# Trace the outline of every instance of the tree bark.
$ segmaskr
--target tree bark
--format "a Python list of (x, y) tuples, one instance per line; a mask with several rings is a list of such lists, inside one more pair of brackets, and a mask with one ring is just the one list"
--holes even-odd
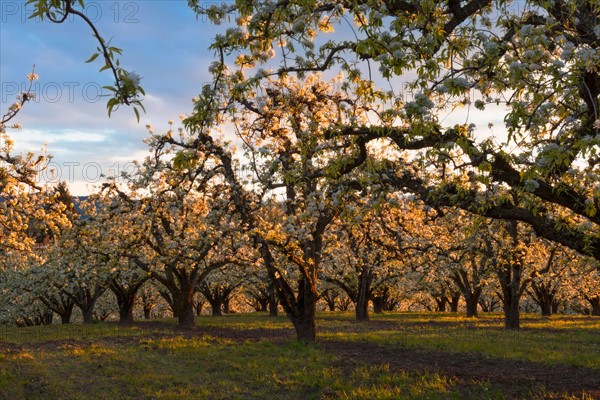
[(80, 307), (80, 309), (82, 313), (83, 318), (83, 322), (84, 324), (88, 324), (93, 322), (93, 312), (95, 304), (95, 301), (91, 304), (86, 305), (86, 307)]
[(449, 303), (450, 307), (450, 312), (455, 313), (459, 312), (458, 311), (458, 307), (460, 299), (461, 294), (462, 293), (458, 292), (454, 294), (453, 294), (451, 298)]
[(96, 285), (93, 289), (85, 288), (80, 288), (76, 294), (77, 295), (69, 295), (72, 299), (75, 304), (81, 311), (83, 318), (84, 324), (92, 323), (94, 319), (93, 316), (93, 312), (96, 304), (101, 295), (105, 292), (106, 288)]
[(372, 272), (372, 268), (364, 265), (361, 269), (361, 273), (359, 277), (359, 282), (358, 291), (356, 299), (355, 311), (356, 317), (356, 321), (366, 321), (370, 320), (368, 311), (369, 299), (371, 292)]
[(530, 291), (527, 291), (533, 300), (540, 308), (542, 316), (551, 316), (553, 312), (553, 307), (556, 290), (556, 288), (552, 288), (549, 284), (539, 283), (532, 282)]
[(75, 304), (71, 303), (70, 307), (64, 309), (59, 315), (61, 319), (61, 324), (70, 324), (72, 315), (72, 312), (74, 305)]
[(211, 307), (212, 316), (221, 316), (223, 315), (222, 310), (223, 303), (219, 300), (217, 299), (213, 299), (209, 302)]
[(481, 298), (480, 296), (479, 304), (483, 312), (493, 312), (496, 310), (499, 305), (501, 301), (490, 296), (488, 297), (490, 298)]
[(551, 316), (552, 314), (552, 301), (550, 300), (549, 302), (547, 301), (542, 302), (539, 304), (541, 309), (541, 315), (544, 316)]
[(175, 307), (177, 311), (178, 325), (179, 327), (188, 328), (193, 328), (195, 325), (194, 300), (193, 302), (195, 292), (193, 288), (189, 288), (181, 289), (177, 296), (173, 296), (175, 303)]
[(119, 310), (119, 323), (124, 324), (128, 324), (133, 323), (134, 319), (133, 315), (133, 311), (137, 297), (138, 292), (140, 289), (149, 278), (145, 275), (138, 275), (127, 281), (124, 281), (118, 276), (109, 279), (108, 284), (108, 288), (115, 296)]
[(560, 306), (560, 301), (557, 301), (555, 298), (552, 304), (552, 315), (557, 314)]
[(133, 298), (130, 298), (126, 301), (118, 304), (119, 310), (119, 324), (130, 324), (134, 322), (134, 316), (133, 312), (136, 298), (134, 294)]
[(53, 313), (54, 312), (50, 311), (46, 314), (44, 321), (44, 325), (51, 325), (53, 321)]
[(231, 313), (230, 298), (231, 297), (227, 297), (223, 302), (222, 309), (224, 314), (229, 314)]
[(394, 307), (397, 305), (397, 301), (391, 298), (390, 291), (389, 287), (385, 287), (382, 291), (377, 294), (371, 294), (371, 298), (373, 305), (373, 313), (380, 313), (384, 311), (393, 311)]
[(502, 298), (504, 315), (505, 329), (512, 330), (518, 330), (520, 327), (520, 311), (519, 307), (521, 294), (519, 289), (521, 281), (520, 276), (523, 268), (517, 264), (512, 264), (507, 266), (499, 273), (502, 290)]
[(505, 328), (509, 330), (518, 330), (520, 327), (520, 311), (519, 307), (520, 299), (526, 288), (529, 280), (522, 281), (522, 275), (524, 267), (523, 255), (519, 253), (518, 246), (519, 242), (518, 231), (518, 223), (510, 220), (507, 224), (507, 230), (511, 237), (512, 246), (509, 263), (499, 267), (497, 272), (502, 290), (502, 297), (505, 320)]
[(53, 301), (47, 298), (43, 297), (38, 297), (49, 309), (58, 315), (61, 319), (61, 324), (70, 324), (72, 315), (72, 312), (75, 305), (74, 301), (70, 297), (63, 295), (61, 295), (58, 301)]
[(331, 294), (331, 292), (326, 292), (322, 297), (322, 299), (324, 299), (327, 305), (328, 310), (331, 312), (335, 311), (335, 295)]
[(301, 279), (299, 284), (300, 288), (299, 294), (300, 300), (295, 312), (294, 315), (288, 315), (296, 331), (298, 341), (305, 343), (312, 343), (316, 341), (316, 306), (318, 298), (316, 291), (306, 279)]
[[(173, 317), (179, 319), (178, 309), (174, 297), (168, 289), (166, 290), (162, 290), (158, 290), (161, 296), (167, 303), (173, 314)], [(163, 285), (167, 285), (164, 283), (163, 281)]]
[(316, 326), (315, 322), (316, 314), (316, 306), (318, 299), (318, 292), (316, 286), (318, 265), (320, 261), (321, 242), (322, 236), (314, 234), (318, 240), (316, 248), (304, 250), (305, 255), (304, 260), (309, 265), (305, 270), (306, 275), (302, 275), (298, 282), (296, 296), (295, 291), (281, 275), (275, 266), (275, 261), (270, 251), (268, 243), (261, 238), (257, 238), (260, 242), (259, 247), (260, 252), (270, 277), (276, 289), (279, 301), (285, 312), (288, 318), (293, 325), (296, 331), (298, 341), (309, 343), (316, 341)]
[(373, 307), (373, 311), (375, 314), (382, 313), (383, 311), (385, 299), (383, 296), (373, 296), (372, 299)]
[(469, 295), (465, 297), (467, 318), (468, 317), (477, 317), (478, 315), (478, 305), (481, 292), (480, 290), (475, 293), (469, 293)]
[(442, 296), (438, 297), (434, 297), (434, 300), (436, 304), (436, 311), (441, 312), (446, 312), (446, 309), (447, 299), (445, 296)]
[(204, 304), (204, 302), (203, 300), (199, 300), (194, 303), (195, 315), (197, 316), (201, 316)]
[(137, 296), (137, 292), (144, 282), (140, 282), (139, 284), (128, 287), (120, 285), (116, 282), (109, 283), (109, 288), (113, 293), (117, 301), (119, 312), (119, 324), (131, 324), (134, 320), (133, 311)]
[(368, 310), (369, 304), (369, 299), (367, 295), (363, 297), (359, 295), (358, 300), (355, 307), (356, 321), (369, 321), (369, 318), (370, 319)]
[(509, 301), (504, 301), (505, 328), (509, 330), (518, 330), (520, 327), (520, 317), (519, 300), (514, 298)]
[(600, 295), (599, 295), (592, 297), (588, 297), (587, 299), (590, 304), (591, 308), (591, 313), (590, 311), (591, 316), (600, 316)]
[(149, 319), (151, 318), (151, 313), (153, 306), (145, 304), (143, 306), (144, 319), (148, 320)]
[(278, 315), (278, 306), (279, 304), (274, 284), (271, 282), (268, 289), (268, 293), (269, 295), (268, 300), (268, 304), (269, 316), (272, 317), (277, 317)]

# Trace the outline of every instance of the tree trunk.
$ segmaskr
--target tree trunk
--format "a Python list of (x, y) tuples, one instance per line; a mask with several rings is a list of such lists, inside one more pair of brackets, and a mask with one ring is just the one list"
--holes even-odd
[(505, 328), (511, 330), (518, 330), (520, 327), (520, 313), (519, 306), (521, 293), (519, 289), (521, 268), (517, 265), (509, 265), (501, 272), (499, 272), (500, 281), (502, 289), (502, 299), (505, 324)]
[(205, 304), (204, 301), (200, 300), (199, 300), (194, 303), (195, 314), (197, 316), (201, 316), (204, 304)]
[(326, 303), (329, 311), (331, 312), (335, 311), (335, 299), (326, 299)]
[(368, 313), (369, 299), (367, 295), (363, 296), (362, 297), (359, 292), (358, 300), (355, 306), (356, 321), (369, 321), (370, 318)]
[(501, 301), (490, 296), (486, 298), (485, 299), (480, 297), (479, 304), (483, 312), (494, 312), (497, 308)]
[(203, 282), (197, 285), (198, 290), (202, 293), (204, 297), (210, 304), (213, 316), (222, 316), (224, 311), (225, 314), (230, 313), (230, 302), (232, 293), (240, 284), (224, 287), (211, 287), (207, 282)]
[(461, 294), (462, 293), (458, 292), (454, 294), (453, 294), (450, 301), (449, 306), (450, 304), (450, 312), (455, 313), (459, 312), (458, 311), (458, 307), (461, 295)]
[(124, 302), (120, 302), (118, 305), (119, 309), (119, 324), (130, 324), (134, 322), (134, 316), (133, 312), (135, 304), (135, 295)]
[(553, 312), (553, 306), (555, 295), (556, 290), (552, 288), (549, 284), (539, 283), (532, 282), (530, 291), (527, 291), (533, 300), (540, 308), (542, 316), (551, 316)]
[(522, 282), (521, 278), (523, 270), (523, 266), (520, 260), (506, 265), (497, 272), (502, 290), (502, 297), (505, 325), (505, 329), (512, 330), (518, 330), (520, 327), (520, 310), (519, 308), (521, 295), (524, 291), (526, 286), (526, 282)]
[(356, 321), (369, 321), (368, 305), (369, 307), (369, 299), (371, 292), (372, 268), (365, 266), (361, 267), (361, 273), (359, 279), (358, 293), (357, 294), (355, 308), (356, 317)]
[(550, 300), (548, 301), (544, 301), (539, 304), (541, 309), (541, 315), (544, 316), (551, 316), (552, 314), (552, 301)]
[(222, 302), (215, 298), (210, 301), (211, 310), (212, 312), (212, 316), (221, 316), (223, 315), (222, 310), (222, 306), (223, 306)]
[(298, 285), (299, 290), (298, 295), (298, 300), (292, 309), (291, 308), (292, 313), (286, 310), (286, 313), (295, 328), (297, 336), (297, 340), (306, 343), (311, 343), (316, 341), (316, 306), (318, 299), (318, 294), (316, 288), (305, 278), (301, 278)]
[[(179, 319), (179, 316), (178, 305), (176, 305), (175, 296), (171, 294), (171, 292), (167, 290), (160, 290), (159, 288), (159, 293), (161, 296), (167, 303), (173, 314), (173, 317)], [(162, 284), (166, 285), (165, 283)]]
[(477, 317), (478, 313), (478, 305), (481, 295), (482, 291), (482, 287), (478, 286), (473, 290), (466, 290), (464, 294), (466, 304), (467, 312), (467, 317)]
[(307, 317), (305, 318), (294, 318), (293, 325), (295, 329), (297, 336), (297, 340), (306, 344), (313, 343), (316, 341), (316, 326), (314, 318)]
[(505, 327), (506, 329), (513, 330), (518, 330), (520, 327), (520, 317), (519, 302), (518, 298), (512, 301), (504, 302)]
[(88, 324), (93, 322), (93, 313), (95, 304), (95, 300), (92, 305), (88, 305), (85, 307), (80, 307), (82, 314), (83, 318), (83, 322), (84, 324)]
[(223, 302), (223, 307), (222, 305), (223, 313), (226, 314), (230, 314), (231, 312), (230, 299), (228, 296)]
[(114, 294), (117, 301), (119, 312), (119, 324), (131, 324), (134, 320), (133, 311), (135, 304), (137, 292), (138, 288), (129, 290), (127, 288), (110, 285), (110, 289)]
[(65, 292), (64, 294), (70, 297), (75, 304), (81, 311), (83, 318), (84, 324), (90, 323), (94, 321), (93, 315), (94, 309), (98, 299), (105, 291), (107, 288), (96, 285), (93, 289), (87, 288), (79, 288), (75, 294), (70, 294)]
[(472, 295), (465, 299), (466, 303), (466, 312), (467, 317), (477, 317), (478, 313), (478, 305), (479, 297), (477, 296)]
[(58, 314), (61, 320), (61, 324), (70, 324), (72, 315), (73, 307), (74, 309), (75, 303), (68, 297), (62, 297), (58, 305), (51, 309), (57, 314)]
[(108, 286), (116, 298), (119, 310), (119, 323), (124, 324), (128, 324), (133, 323), (134, 319), (133, 315), (133, 311), (137, 297), (137, 294), (139, 290), (147, 280), (147, 276), (142, 278), (138, 277), (135, 281), (131, 281), (125, 284), (119, 281), (116, 277), (108, 281)]
[(591, 315), (594, 316), (600, 316), (600, 296), (593, 296), (595, 297), (587, 298), (587, 299), (591, 306)]
[(51, 325), (53, 321), (53, 311), (49, 310), (42, 318), (42, 325)]
[(279, 300), (287, 316), (292, 323), (296, 331), (298, 341), (309, 343), (316, 341), (316, 326), (315, 322), (316, 314), (316, 306), (318, 299), (318, 294), (316, 285), (318, 265), (320, 250), (320, 245), (318, 251), (311, 254), (307, 254), (306, 260), (311, 260), (313, 264), (308, 271), (309, 276), (301, 276), (298, 282), (297, 297), (293, 289), (274, 266), (275, 262), (270, 250), (267, 242), (261, 239), (260, 252), (271, 279), (276, 289)]
[(373, 296), (372, 298), (373, 308), (373, 312), (377, 314), (382, 313), (384, 305), (385, 299), (383, 296)]
[(436, 304), (436, 311), (441, 312), (446, 312), (447, 297), (441, 296), (439, 297), (434, 297), (434, 300)]
[(144, 318), (145, 319), (147, 320), (151, 318), (151, 312), (153, 307), (150, 305), (144, 304), (143, 308)]
[(269, 300), (268, 296), (266, 297), (255, 297), (253, 298), (253, 302), (251, 305), (257, 313), (258, 312), (267, 312), (268, 310)]
[(195, 292), (192, 287), (187, 289), (182, 289), (180, 293), (176, 297), (174, 294), (173, 298), (178, 300), (175, 303), (175, 305), (177, 310), (178, 326), (185, 328), (193, 328), (195, 325), (194, 300), (193, 302)]
[(277, 317), (278, 315), (278, 300), (277, 295), (274, 284), (271, 282), (268, 289), (269, 297), (268, 302), (269, 316), (272, 317)]
[(351, 305), (352, 305), (352, 302), (350, 298), (346, 296), (347, 297), (343, 297), (338, 304), (338, 309), (341, 311), (347, 311), (349, 310)]
[(66, 309), (61, 313), (59, 315), (61, 319), (61, 324), (70, 324), (71, 320), (72, 312), (73, 308), (73, 304), (71, 304), (70, 308)]
[(560, 306), (560, 301), (558, 301), (555, 299), (552, 303), (552, 315), (557, 314)]

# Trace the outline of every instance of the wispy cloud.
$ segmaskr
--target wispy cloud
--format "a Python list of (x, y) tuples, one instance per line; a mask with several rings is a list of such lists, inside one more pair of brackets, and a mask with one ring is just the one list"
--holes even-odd
[(49, 153), (54, 155), (53, 163), (59, 166), (78, 164), (80, 169), (66, 176), (75, 194), (88, 194), (96, 182), (88, 176), (93, 168), (84, 169), (90, 162), (100, 164), (104, 174), (116, 163), (124, 165), (134, 159), (142, 159), (148, 152), (143, 140), (146, 135), (145, 124), (152, 123), (158, 132), (167, 129), (167, 121), (192, 110), (191, 98), (198, 95), (202, 85), (210, 79), (207, 68), (213, 57), (207, 48), (216, 31), (207, 21), (197, 20), (185, 1), (127, 1), (119, 2), (93, 1), (87, 2), (88, 14), (105, 37), (124, 50), (121, 61), (124, 68), (137, 72), (143, 77), (142, 84), (147, 94), (144, 104), (148, 112), (137, 122), (131, 109), (121, 108), (108, 120), (102, 86), (113, 84), (111, 75), (107, 72), (99, 73), (100, 61), (89, 64), (83, 63), (94, 51), (97, 45), (89, 28), (81, 21), (75, 19), (60, 25), (27, 19), (32, 10), (20, 1), (2, 0), (2, 12), (0, 28), (0, 111), (6, 109), (26, 83), (25, 77), (34, 63), (41, 78), (34, 88), (37, 99), (26, 107), (19, 116), (19, 122), (26, 128), (13, 134), (18, 150), (39, 152), (45, 143)]

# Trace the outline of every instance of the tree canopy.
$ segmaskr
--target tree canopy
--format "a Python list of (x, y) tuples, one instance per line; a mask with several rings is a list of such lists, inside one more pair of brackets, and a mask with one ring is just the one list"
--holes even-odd
[[(296, 1), (263, 2), (241, 1), (203, 9), (202, 2), (189, 1), (196, 13), (207, 15), (215, 24), (225, 23), (231, 14), (237, 16), (236, 25), (215, 37), (212, 47), (218, 57), (211, 67), (215, 81), (204, 88), (193, 114), (185, 123), (198, 132), (199, 143), (224, 113), (255, 106), (245, 99), (270, 79), (280, 79), (289, 74), (307, 75), (316, 71), (344, 71), (347, 76), (341, 90), (370, 96), (372, 114), (368, 122), (357, 120), (330, 128), (327, 137), (348, 137), (356, 155), (352, 165), (364, 163), (368, 142), (383, 139), (400, 150), (422, 150), (422, 160), (438, 170), (434, 180), (424, 181), (406, 169), (406, 161), (391, 157), (386, 183), (398, 189), (414, 192), (432, 205), (457, 206), (485, 216), (528, 222), (540, 236), (600, 258), (598, 154), (600, 125), (598, 102), (600, 93), (599, 62), (600, 31), (598, 21), (600, 6), (596, 1), (469, 1)], [(445, 126), (442, 115), (461, 106), (471, 112), (485, 109), (504, 112), (505, 137), (490, 137), (489, 127), (469, 124)], [(468, 174), (468, 182), (455, 180), (456, 173)], [(397, 77), (408, 83), (399, 88)]]
[[(192, 0), (188, 2), (194, 12), (223, 27), (210, 45), (216, 59), (208, 66), (214, 80), (202, 88), (178, 135), (171, 128), (147, 139), (154, 156), (148, 158), (126, 192), (111, 184), (107, 203), (118, 201), (147, 235), (139, 235), (135, 246), (147, 246), (157, 254), (146, 261), (134, 254), (120, 254), (167, 287), (180, 319), (193, 323), (193, 302), (200, 285), (208, 294), (223, 285), (205, 277), (233, 262), (219, 242), (233, 238), (233, 255), (247, 242), (259, 254), (272, 285), (300, 340), (315, 341), (315, 316), (320, 274), (326, 265), (324, 248), (331, 237), (345, 238), (348, 247), (370, 231), (352, 232), (363, 217), (376, 218), (377, 201), (389, 220), (379, 216), (379, 236), (400, 231), (409, 224), (392, 218), (400, 202), (418, 200), (410, 214), (426, 221), (410, 251), (417, 250), (425, 236), (442, 240), (426, 218), (461, 220), (456, 208), (485, 217), (509, 221), (495, 225), (494, 239), (467, 231), (461, 232), (472, 243), (470, 248), (437, 243), (441, 254), (416, 255), (419, 264), (411, 268), (440, 304), (445, 304), (450, 286), (470, 299), (473, 314), (491, 267), (498, 279), (508, 327), (518, 328), (519, 301), (529, 283), (541, 284), (536, 275), (552, 267), (554, 250), (550, 250), (546, 267), (530, 269), (532, 254), (546, 254), (547, 246), (536, 252), (539, 237), (600, 260), (600, 108), (600, 5), (597, 1), (569, 0), (512, 1), (474, 0), (256, 1), (242, 0), (215, 6)], [(76, 7), (84, 7), (84, 1), (28, 0), (36, 6), (36, 15), (60, 24), (72, 13), (89, 24), (100, 46), (89, 62), (101, 56), (115, 80), (107, 105), (109, 113), (121, 105), (141, 106), (143, 93), (137, 74), (123, 70), (116, 56), (122, 52), (110, 45)], [(375, 301), (373, 284), (375, 260), (362, 266), (359, 246), (355, 246), (354, 270), (363, 275), (348, 293), (364, 308), (367, 294)], [(372, 242), (389, 253), (405, 252), (393, 235)], [(472, 122), (503, 114), (503, 127)], [(431, 273), (444, 256), (445, 273)], [(467, 271), (461, 251), (468, 251), (471, 269)], [(491, 255), (495, 261), (483, 266), (481, 259)], [(383, 285), (382, 299), (391, 287)], [(359, 212), (349, 211), (356, 205), (363, 207)], [(239, 164), (248, 165), (241, 175)]]

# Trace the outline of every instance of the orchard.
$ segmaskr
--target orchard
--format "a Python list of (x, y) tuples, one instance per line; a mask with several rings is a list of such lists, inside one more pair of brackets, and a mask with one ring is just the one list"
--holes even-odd
[[(0, 324), (6, 327), (118, 321), (124, 333), (141, 320), (175, 319), (182, 332), (224, 324), (231, 314), (265, 312), (288, 327), (298, 341), (307, 344), (339, 340), (328, 317), (340, 314), (351, 336), (355, 325), (367, 339), (384, 320), (391, 332), (397, 327), (387, 319), (410, 315), (455, 318), (478, 327), (496, 317), (505, 334), (531, 328), (533, 313), (549, 318), (600, 317), (600, 5), (596, 0), (510, 1), (487, 0), (236, 1), (217, 4), (189, 0), (189, 12), (214, 24), (210, 65), (201, 66), (211, 75), (180, 121), (142, 128), (148, 155), (118, 179), (106, 179), (90, 197), (74, 198), (65, 183), (43, 187), (34, 178), (49, 165), (51, 146), (39, 154), (14, 152), (21, 114), (35, 112), (31, 92), (23, 91), (0, 120), (0, 162)], [(59, 24), (69, 18), (90, 28), (98, 47), (88, 62), (101, 65), (101, 75), (110, 74), (108, 117), (132, 109), (136, 121), (144, 120), (144, 92), (139, 75), (120, 66), (129, 49), (114, 48), (85, 13), (86, 1), (27, 0), (37, 18)], [(479, 122), (493, 113), (503, 115), (503, 127)], [(585, 365), (599, 375), (597, 360)], [(34, 70), (26, 77), (31, 84), (39, 78)]]

